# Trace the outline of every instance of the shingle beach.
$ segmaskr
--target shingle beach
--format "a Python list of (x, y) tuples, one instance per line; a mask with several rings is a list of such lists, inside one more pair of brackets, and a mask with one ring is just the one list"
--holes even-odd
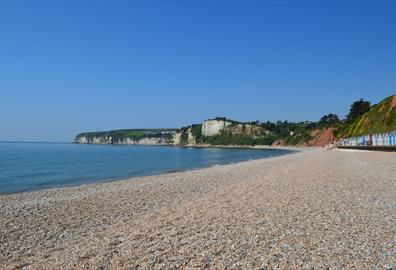
[(396, 269), (396, 153), (340, 151), (336, 150), (313, 149), (289, 155), (183, 172), (90, 185), (0, 196), (0, 269)]

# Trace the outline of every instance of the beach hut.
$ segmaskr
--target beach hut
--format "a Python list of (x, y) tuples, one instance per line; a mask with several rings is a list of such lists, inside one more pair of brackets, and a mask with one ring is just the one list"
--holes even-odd
[(391, 132), (391, 145), (394, 146), (396, 145), (396, 131), (392, 131), (394, 132)]
[(379, 144), (379, 139), (378, 134), (374, 134), (373, 137), (373, 144), (374, 146), (378, 146)]
[(372, 138), (372, 134), (369, 134), (368, 137), (368, 144), (366, 145), (371, 146), (373, 145)]
[(386, 145), (389, 146), (391, 145), (391, 140), (392, 136), (391, 133), (387, 133), (386, 136)]
[(384, 134), (380, 134), (379, 137), (380, 135), (380, 146), (384, 146), (385, 144), (385, 138)]
[(358, 139), (358, 145), (360, 146), (364, 146), (365, 144), (365, 136), (360, 136)]

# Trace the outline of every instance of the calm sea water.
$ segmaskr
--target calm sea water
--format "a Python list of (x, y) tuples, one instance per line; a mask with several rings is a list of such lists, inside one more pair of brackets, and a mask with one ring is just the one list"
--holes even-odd
[(0, 143), (0, 194), (21, 192), (56, 187), (80, 185), (95, 182), (107, 181), (131, 177), (157, 174), (176, 171), (180, 171), (211, 166), (267, 157), (277, 156), (290, 153), (292, 151), (282, 150), (227, 149), (215, 148), (193, 148), (158, 146), (123, 146), (101, 145), (89, 145), (42, 143)]

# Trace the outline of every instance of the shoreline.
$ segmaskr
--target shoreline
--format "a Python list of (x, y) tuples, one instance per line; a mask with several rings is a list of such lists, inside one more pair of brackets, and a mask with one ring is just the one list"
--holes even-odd
[(96, 269), (127, 268), (148, 269), (191, 268), (195, 269), (214, 268), (244, 269), (249, 268), (294, 268), (301, 269), (305, 267), (330, 268), (348, 268), (369, 269), (396, 265), (394, 236), (396, 232), (396, 183), (394, 182), (396, 155), (390, 153), (329, 151), (320, 148), (272, 158), (260, 159), (189, 171), (136, 178), (132, 181), (126, 180), (0, 196), (0, 257), (5, 269), (24, 268), (75, 268)]
[(289, 150), (296, 150), (296, 151), (304, 149), (309, 149), (322, 148), (324, 147), (304, 146), (284, 146), (262, 145), (222, 145), (200, 144), (188, 144), (184, 145), (168, 144), (121, 144), (99, 143), (82, 143), (70, 142), (70, 144), (81, 145), (99, 145), (104, 146), (108, 145), (109, 146), (138, 146), (136, 147), (145, 146), (150, 146), (170, 147), (193, 148), (218, 148), (241, 149), (265, 149), (276, 150), (280, 149)]
[[(0, 193), (0, 197), (10, 195), (23, 193), (38, 192), (46, 190), (56, 189), (71, 188), (80, 186), (84, 186), (96, 184), (107, 183), (128, 180), (132, 181), (136, 178), (146, 177), (151, 176), (156, 176), (183, 172), (194, 171), (198, 170), (217, 166), (221, 166), (238, 163), (261, 159), (268, 159), (274, 157), (263, 157), (244, 160), (236, 162), (230, 162), (208, 166), (198, 167), (186, 169), (180, 169), (176, 170), (159, 172), (155, 173), (147, 173), (128, 177), (88, 180), (82, 184), (72, 184), (48, 185), (47, 187), (41, 188), (40, 187), (22, 191), (5, 193)], [(309, 149), (301, 150), (296, 147), (260, 146), (254, 146), (250, 147), (242, 146), (187, 146), (178, 146), (175, 147), (190, 148), (208, 148), (231, 149), (238, 149), (261, 150), (281, 150), (292, 151), (294, 152), (285, 153), (280, 156), (294, 154), (300, 151), (306, 151)], [(176, 146), (170, 145), (117, 145), (107, 144), (113, 146), (168, 146), (174, 147)], [(97, 145), (95, 144), (86, 144), (89, 145)]]
[(185, 145), (183, 146), (176, 146), (179, 147), (206, 148), (216, 148), (237, 149), (247, 149), (268, 150), (284, 150), (301, 151), (318, 148), (323, 148), (321, 147), (307, 147), (287, 146), (281, 146), (261, 145), (253, 145), (255, 146), (247, 145)]

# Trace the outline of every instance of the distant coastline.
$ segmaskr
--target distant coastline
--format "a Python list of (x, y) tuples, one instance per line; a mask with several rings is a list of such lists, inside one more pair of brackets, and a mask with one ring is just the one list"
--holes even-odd
[(177, 129), (126, 129), (95, 132), (86, 132), (78, 134), (75, 138), (73, 142), (79, 144), (105, 144), (140, 145), (166, 145), (189, 146), (231, 146), (231, 147), (264, 145), (269, 146), (324, 146), (334, 140), (333, 131), (335, 129), (330, 126), (319, 123), (304, 122), (298, 123), (281, 122), (273, 123), (268, 122), (264, 123), (257, 122), (241, 122), (221, 117), (217, 117), (203, 121), (201, 124), (195, 124)]

